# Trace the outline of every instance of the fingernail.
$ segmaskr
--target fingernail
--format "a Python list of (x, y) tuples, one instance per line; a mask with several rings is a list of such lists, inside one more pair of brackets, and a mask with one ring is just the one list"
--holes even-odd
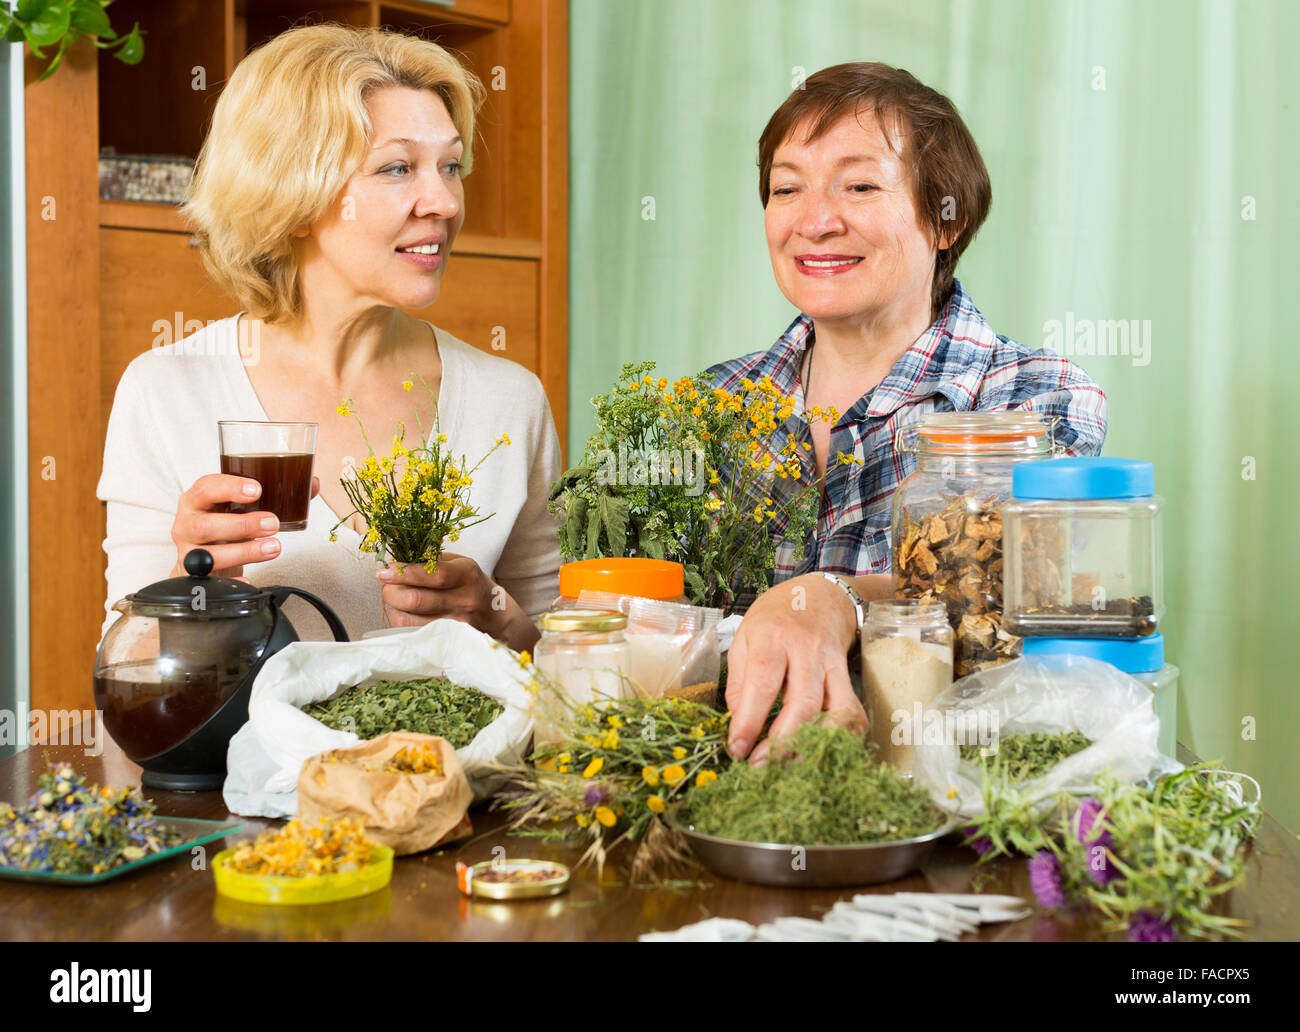
[(272, 516), (272, 517), (263, 518), (260, 522), (261, 529), (274, 531), (278, 528), (279, 522), (277, 518)]
[(738, 738), (731, 741), (729, 745), (729, 751), (733, 756), (744, 754), (748, 749), (750, 744), (747, 740)]
[(260, 485), (256, 483), (248, 483), (242, 486), (243, 494), (249, 497), (254, 497), (260, 494)]
[(280, 551), (280, 543), (273, 539), (265, 542), (261, 547), (262, 552), (267, 555), (274, 555)]
[(378, 580), (387, 582), (392, 580), (394, 576), (393, 571), (386, 567), (379, 570), (376, 575)]

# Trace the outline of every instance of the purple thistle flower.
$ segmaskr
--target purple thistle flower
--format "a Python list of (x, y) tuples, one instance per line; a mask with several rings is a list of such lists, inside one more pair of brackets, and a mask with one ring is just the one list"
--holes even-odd
[(583, 801), (585, 806), (594, 807), (605, 801), (605, 792), (601, 785), (596, 784), (587, 788)]
[(970, 840), (963, 843), (969, 846), (982, 857), (993, 851), (994, 847), (990, 839), (983, 836), (971, 838), (978, 831), (978, 827), (972, 824), (961, 827), (960, 832), (964, 838)]
[(1171, 942), (1177, 940), (1177, 935), (1171, 923), (1163, 920), (1156, 915), (1146, 910), (1141, 910), (1136, 913), (1130, 922), (1127, 931), (1127, 939), (1131, 942)]
[(1053, 853), (1047, 850), (1040, 850), (1028, 863), (1030, 885), (1040, 905), (1050, 908), (1064, 907), (1067, 902), (1059, 861)]
[(1110, 834), (1105, 829), (1105, 823), (1104, 819), (1100, 821), (1101, 828), (1098, 830), (1099, 817), (1103, 806), (1094, 798), (1089, 798), (1080, 805), (1078, 813), (1078, 833), (1079, 841), (1086, 845), (1098, 844), (1108, 848), (1112, 847), (1112, 840)]
[(1088, 847), (1088, 873), (1094, 883), (1103, 886), (1122, 876), (1110, 863), (1107, 851), (1113, 848), (1113, 838), (1105, 828), (1105, 820), (1101, 815), (1102, 805), (1094, 797), (1081, 802), (1078, 812), (1077, 832), (1079, 841)]

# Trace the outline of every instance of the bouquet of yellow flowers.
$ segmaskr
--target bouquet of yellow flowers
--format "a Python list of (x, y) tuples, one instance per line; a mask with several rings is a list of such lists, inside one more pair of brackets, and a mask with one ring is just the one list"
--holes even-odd
[[(834, 423), (840, 417), (834, 409), (813, 408), (794, 418), (795, 399), (779, 390), (769, 377), (742, 381), (736, 392), (715, 387), (703, 373), (673, 381), (653, 376), (654, 362), (624, 365), (618, 382), (608, 394), (593, 399), (599, 429), (589, 438), (582, 462), (566, 471), (551, 490), (550, 510), (561, 522), (561, 556), (567, 560), (638, 555), (681, 562), (685, 568), (686, 594), (693, 604), (736, 610), (748, 592), (757, 594), (768, 588), (781, 546), (788, 541), (797, 561), (818, 519), (821, 479), (813, 473), (807, 425), (815, 421)], [(861, 461), (842, 453), (833, 461), (852, 465)]]
[[(437, 421), (427, 437), (416, 413), (419, 445), (407, 447), (403, 422), (396, 425), (390, 456), (377, 456), (350, 398), (337, 407), (339, 416), (356, 418), (370, 455), (340, 480), (354, 508), (331, 528), (330, 541), (337, 540), (337, 528), (353, 515), (360, 514), (368, 524), (360, 548), (374, 554), (381, 563), (394, 562), (400, 566), (421, 563), (432, 573), (447, 543), (456, 542), (464, 530), (490, 519), (493, 514), (481, 515), (468, 498), (474, 473), (495, 450), (511, 443), (506, 433), (471, 467), (463, 455), (457, 460), (451, 452), (446, 435), (440, 432)], [(415, 375), (426, 392), (436, 401), (436, 395), (423, 378)], [(415, 385), (409, 379), (401, 385), (408, 391)]]

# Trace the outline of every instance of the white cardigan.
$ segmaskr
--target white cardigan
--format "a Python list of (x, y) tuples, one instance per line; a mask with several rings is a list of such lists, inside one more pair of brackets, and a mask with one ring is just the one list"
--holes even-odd
[[(170, 535), (180, 497), (201, 475), (220, 472), (217, 421), (268, 419), (240, 360), (236, 316), (215, 322), (184, 340), (142, 354), (131, 362), (118, 385), (108, 427), (97, 497), (107, 503), (107, 594), (101, 638), (118, 616), (111, 606), (126, 595), (169, 575), (178, 555)], [(558, 527), (545, 510), (549, 489), (560, 473), (559, 442), (547, 398), (537, 376), (516, 363), (481, 351), (434, 327), (441, 359), (440, 426), (455, 454), (475, 463), (504, 432), (513, 442), (492, 455), (476, 473), (470, 499), (480, 512), (494, 517), (464, 532), (451, 550), (471, 557), (534, 618), (548, 608), (558, 594)], [(283, 550), (274, 560), (246, 565), (243, 573), (253, 584), (295, 586), (317, 595), (335, 610), (352, 639), (383, 624), (377, 559), (359, 550), (360, 536), (346, 526), (338, 527), (338, 541), (329, 542), (330, 528), (340, 519), (319, 495), (311, 503), (307, 530), (278, 534)], [(333, 637), (313, 606), (293, 596), (283, 607), (301, 640), (328, 640)], [(387, 441), (397, 420), (413, 423), (406, 413), (371, 414), (368, 431), (374, 441)]]

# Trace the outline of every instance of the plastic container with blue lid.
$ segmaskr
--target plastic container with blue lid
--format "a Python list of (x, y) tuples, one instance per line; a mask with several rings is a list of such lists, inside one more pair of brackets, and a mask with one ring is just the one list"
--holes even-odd
[(1154, 472), (1151, 462), (1123, 458), (1068, 457), (1027, 464), (1013, 470), (1012, 497), (1002, 505), (1004, 564), (1004, 629), (1019, 636), (1140, 638), (1154, 634), (1164, 614), (1161, 551), (1161, 512), (1164, 500), (1154, 492)]
[(1024, 656), (1077, 655), (1107, 662), (1146, 685), (1152, 690), (1154, 708), (1160, 722), (1159, 747), (1162, 754), (1175, 758), (1177, 722), (1177, 691), (1178, 668), (1166, 662), (1163, 634), (1158, 634), (1132, 639), (1030, 637), (1023, 640)]

